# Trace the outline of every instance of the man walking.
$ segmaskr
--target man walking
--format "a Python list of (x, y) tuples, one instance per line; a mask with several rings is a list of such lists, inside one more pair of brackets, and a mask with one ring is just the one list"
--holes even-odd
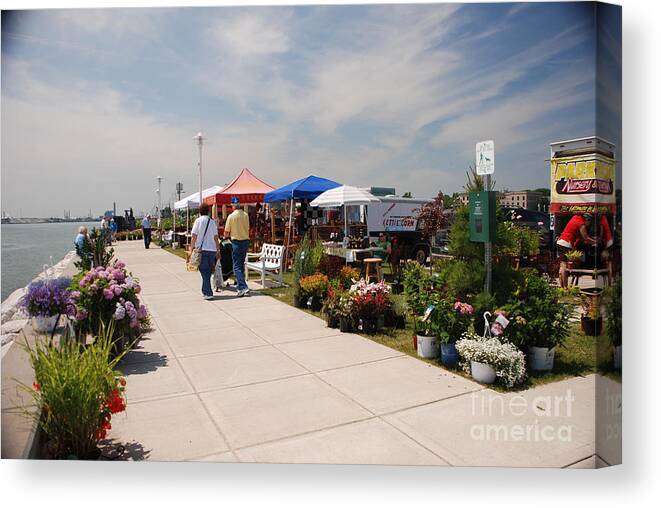
[(245, 262), (249, 241), (249, 216), (240, 206), (238, 197), (235, 196), (230, 199), (234, 210), (227, 218), (225, 226), (225, 236), (230, 236), (232, 243), (232, 249), (233, 269), (237, 283), (237, 287), (238, 291), (237, 296), (242, 297), (249, 294), (249, 290), (245, 278)]
[(143, 219), (142, 224), (144, 244), (146, 249), (150, 249), (149, 248), (151, 241), (151, 230), (150, 215), (146, 215)]

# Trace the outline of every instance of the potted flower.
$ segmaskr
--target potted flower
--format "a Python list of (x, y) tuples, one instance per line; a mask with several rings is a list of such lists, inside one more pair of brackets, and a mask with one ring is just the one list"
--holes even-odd
[(567, 267), (570, 269), (577, 268), (580, 264), (583, 258), (583, 252), (576, 250), (572, 250), (564, 254), (567, 262)]
[(491, 384), (497, 380), (505, 386), (509, 388), (524, 381), (526, 376), (525, 355), (512, 344), (494, 337), (485, 338), (467, 331), (455, 345), (462, 360), (461, 364), (464, 370), (471, 375), (478, 382), (485, 384)]
[(345, 333), (352, 332), (354, 327), (354, 320), (353, 301), (348, 293), (343, 293), (339, 295), (336, 313), (338, 318), (340, 331)]
[(363, 331), (367, 333), (373, 333), (384, 326), (385, 318), (385, 313), (391, 308), (390, 295), (390, 287), (384, 282), (368, 283), (365, 279), (361, 279), (351, 286), (349, 293), (352, 299), (352, 308), (354, 313), (354, 317), (360, 324)]
[(57, 325), (59, 315), (69, 315), (71, 316), (75, 314), (75, 307), (68, 288), (72, 279), (65, 277), (60, 277), (55, 279), (46, 279), (33, 282), (28, 287), (26, 293), (21, 300), (20, 306), (33, 320), (34, 329), (41, 332), (51, 332)]
[(431, 324), (434, 334), (437, 338), (440, 346), (440, 354), (442, 363), (449, 366), (455, 366), (458, 360), (455, 345), (456, 341), (467, 331), (470, 325), (474, 311), (473, 307), (466, 303), (449, 299), (439, 299), (431, 316)]
[(340, 286), (341, 286), (345, 289), (348, 289), (360, 279), (360, 271), (356, 268), (346, 265), (340, 269), (338, 278)]
[(114, 354), (122, 350), (133, 339), (137, 338), (149, 321), (147, 308), (141, 303), (138, 296), (141, 291), (140, 285), (125, 268), (125, 264), (118, 260), (107, 267), (97, 267), (87, 272), (80, 272), (73, 280), (71, 287), (71, 297), (75, 305), (75, 329), (80, 337), (97, 333), (102, 323), (114, 322)]
[(308, 306), (314, 311), (320, 311), (323, 304), (323, 299), (328, 290), (329, 284), (328, 278), (326, 275), (319, 273), (314, 273), (316, 274), (301, 278), (299, 282), (301, 293), (307, 296), (308, 300)]
[(327, 326), (330, 328), (339, 328), (339, 315), (340, 293), (337, 289), (330, 287), (324, 300), (322, 311), (326, 317)]
[(580, 290), (582, 306), (581, 325), (582, 331), (589, 336), (597, 336), (601, 335), (603, 326), (603, 320), (601, 314), (601, 303), (603, 290), (600, 288), (585, 288)]
[(606, 301), (606, 313), (607, 335), (614, 349), (613, 354), (614, 368), (621, 369), (622, 365), (622, 283), (620, 277), (614, 286), (608, 289), (608, 297)]
[(515, 299), (502, 308), (502, 313), (506, 315), (510, 323), (506, 331), (510, 342), (520, 349), (527, 348), (528, 356), (532, 369), (539, 371), (550, 371), (553, 367), (556, 347), (562, 345), (569, 333), (569, 319), (572, 311), (571, 306), (560, 301), (561, 292), (556, 288), (552, 287), (547, 279), (533, 270), (525, 270), (522, 283), (514, 292)]

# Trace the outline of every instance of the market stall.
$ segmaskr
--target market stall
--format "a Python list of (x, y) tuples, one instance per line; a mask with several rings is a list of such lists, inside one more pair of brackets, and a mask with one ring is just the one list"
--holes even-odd
[(244, 168), (237, 177), (220, 191), (210, 196), (204, 198), (204, 202), (212, 207), (212, 214), (214, 218), (222, 217), (223, 221), (219, 221), (219, 231), (222, 235), (223, 224), (228, 214), (227, 209), (233, 198), (238, 198), (239, 202), (250, 215), (251, 233), (251, 239), (266, 237), (270, 237), (270, 225), (268, 219), (267, 211), (263, 205), (265, 194), (276, 189), (255, 176), (248, 168)]
[[(174, 211), (186, 209), (186, 231), (179, 241), (180, 245), (187, 245), (188, 241), (190, 238), (190, 209), (197, 209), (199, 206), (199, 191), (174, 203)], [(221, 186), (215, 185), (202, 191), (203, 199), (214, 195), (225, 188)]]
[[(265, 203), (284, 202), (288, 205), (288, 218), (284, 235), (284, 243), (287, 249), (288, 249), (294, 238), (295, 233), (294, 226), (295, 200), (301, 201), (302, 205), (318, 197), (319, 195), (328, 190), (341, 186), (341, 184), (325, 178), (310, 175), (304, 178), (297, 180), (270, 192), (265, 195), (264, 199)], [(318, 218), (312, 215), (315, 209), (305, 209), (307, 217), (301, 216), (302, 223), (308, 218)], [(303, 206), (300, 213), (304, 213)]]
[(356, 251), (365, 250), (364, 254), (369, 255), (370, 250), (368, 247), (360, 245), (352, 245), (352, 240), (350, 238), (350, 222), (348, 218), (352, 207), (357, 207), (380, 201), (368, 191), (356, 187), (348, 186), (341, 186), (329, 190), (321, 194), (310, 203), (311, 206), (325, 208), (342, 208), (344, 217), (344, 237), (342, 243), (336, 242), (324, 242), (327, 254), (343, 257), (346, 262), (352, 262), (357, 260), (361, 257), (359, 252), (351, 252)]
[(570, 278), (575, 281), (582, 275), (607, 275), (608, 280), (612, 278), (614, 252), (616, 205), (615, 178), (616, 174), (615, 145), (596, 136), (551, 143), (551, 191), (550, 202), (551, 224), (557, 256), (560, 260), (560, 277), (562, 285), (566, 285)]

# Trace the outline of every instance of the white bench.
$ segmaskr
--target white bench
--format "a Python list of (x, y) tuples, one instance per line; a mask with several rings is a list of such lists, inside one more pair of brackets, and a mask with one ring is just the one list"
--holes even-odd
[[(246, 279), (249, 279), (249, 270), (258, 271), (261, 275), (262, 286), (265, 287), (266, 277), (267, 273), (277, 276), (278, 285), (283, 285), (283, 271), (285, 246), (264, 243), (260, 253), (248, 253), (246, 257), (245, 270)], [(257, 261), (250, 261), (251, 258), (257, 258)]]

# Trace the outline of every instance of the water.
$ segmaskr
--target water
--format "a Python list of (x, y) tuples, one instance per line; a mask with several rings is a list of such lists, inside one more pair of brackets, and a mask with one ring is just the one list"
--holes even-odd
[(49, 263), (51, 255), (54, 264), (60, 261), (69, 251), (74, 249), (73, 242), (80, 226), (85, 225), (90, 229), (94, 226), (98, 227), (98, 223), (48, 223), (44, 224), (1, 224), (1, 300), (3, 300), (15, 290), (26, 285), (43, 270), (43, 265)]

